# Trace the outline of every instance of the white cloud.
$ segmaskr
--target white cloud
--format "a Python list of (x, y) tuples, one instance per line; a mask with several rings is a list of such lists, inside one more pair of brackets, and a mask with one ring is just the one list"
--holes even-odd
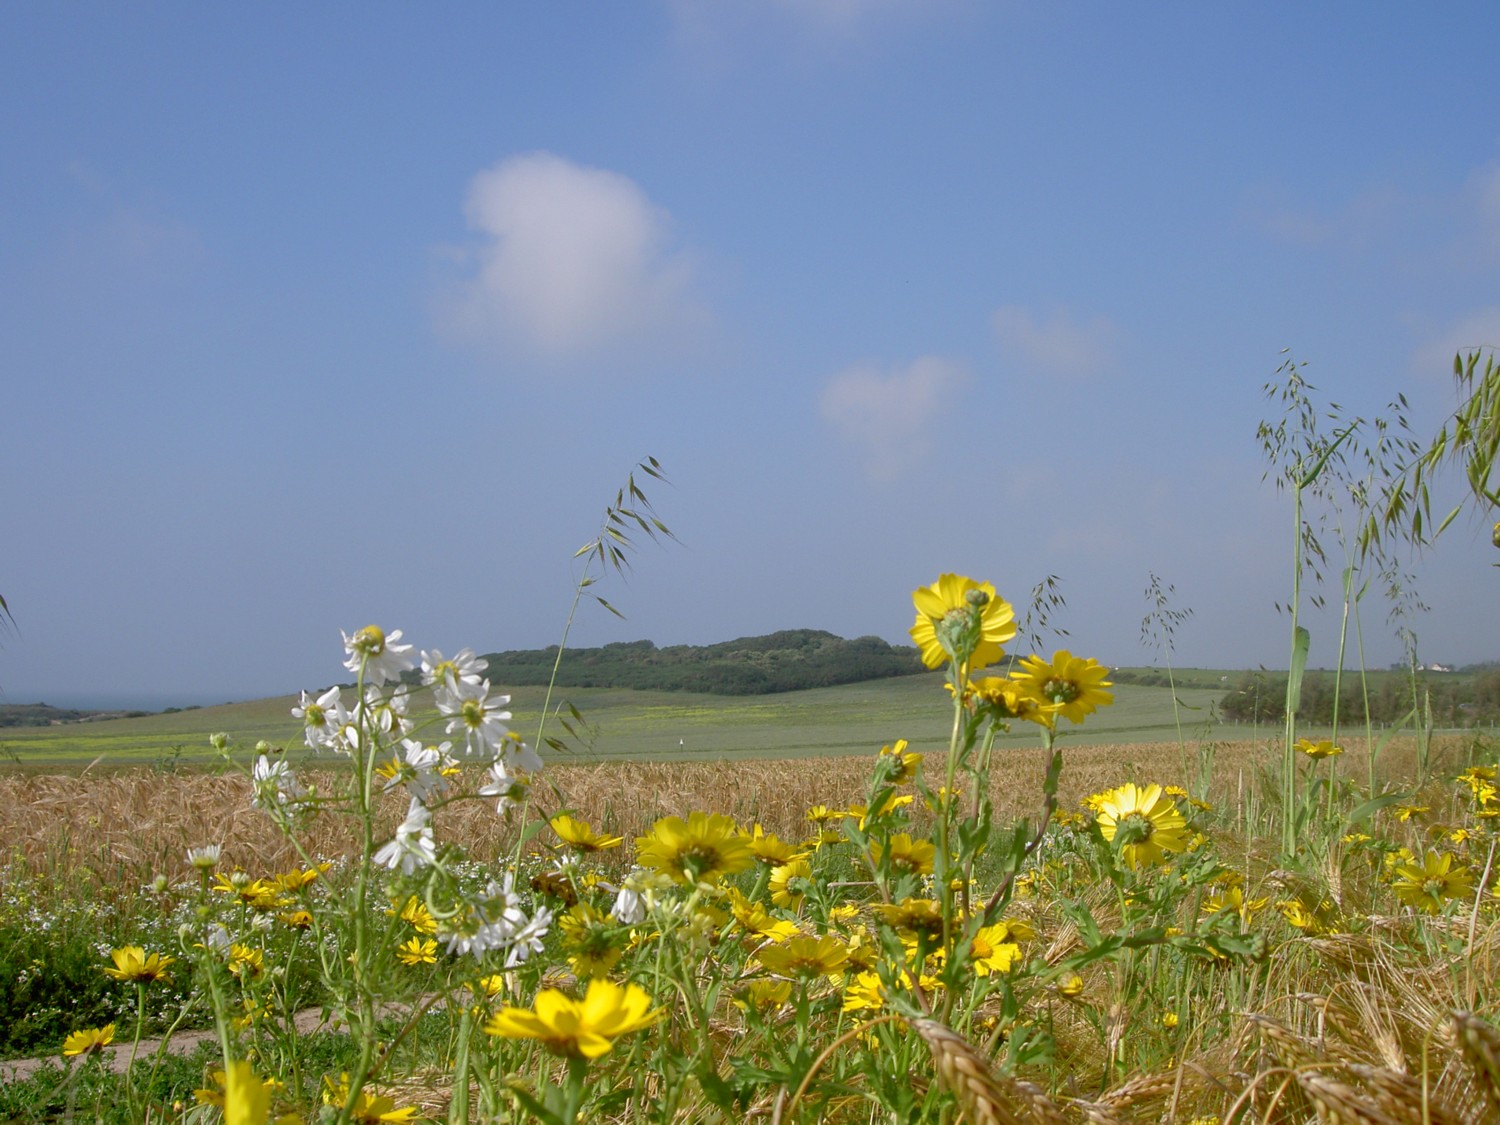
[(470, 256), (476, 271), (449, 293), (438, 313), (443, 327), (455, 335), (551, 361), (567, 362), (617, 348), (655, 352), (676, 349), (702, 327), (706, 315), (691, 296), (692, 266), (687, 255), (671, 246), (671, 219), (631, 179), (611, 171), (580, 166), (549, 152), (514, 156), (477, 175), (470, 184), (464, 215), (484, 241)]
[(903, 11), (921, 11), (924, 5), (916, 0), (776, 0), (776, 7), (792, 15), (830, 28), (848, 30), (866, 21), (884, 18)]
[(1076, 321), (1066, 309), (1056, 308), (1043, 319), (1022, 306), (1008, 305), (998, 309), (991, 315), (991, 324), (1002, 346), (1045, 373), (1056, 375), (1081, 376), (1097, 373), (1113, 365), (1119, 344), (1120, 331), (1110, 319), (1098, 317), (1082, 322)]
[(962, 365), (937, 357), (922, 357), (905, 367), (883, 373), (873, 365), (857, 365), (830, 377), (821, 394), (821, 414), (847, 442), (861, 450), (866, 470), (873, 480), (888, 481), (921, 464), (933, 450), (932, 425), (944, 414), (954, 412), (960, 392), (970, 379)]
[(1500, 251), (1500, 163), (1491, 163), (1473, 177), (1472, 182), (1475, 209), (1477, 213), (1484, 241), (1491, 252)]
[(1439, 331), (1432, 333), (1411, 353), (1410, 366), (1414, 373), (1443, 376), (1451, 372), (1455, 355), (1485, 347), (1500, 348), (1500, 304), (1479, 309)]
[(1331, 246), (1360, 249), (1410, 225), (1412, 214), (1428, 202), (1418, 197), (1413, 197), (1388, 185), (1372, 184), (1336, 205), (1322, 208), (1290, 197), (1282, 190), (1261, 189), (1245, 204), (1248, 218), (1276, 241), (1299, 246)]

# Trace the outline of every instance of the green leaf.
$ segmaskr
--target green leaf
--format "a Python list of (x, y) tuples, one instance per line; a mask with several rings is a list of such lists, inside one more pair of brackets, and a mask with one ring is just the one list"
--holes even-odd
[(706, 1061), (694, 1074), (699, 1086), (707, 1100), (733, 1119), (740, 1116), (744, 1106), (737, 1101), (735, 1087), (715, 1071)]
[(1310, 647), (1310, 632), (1305, 628), (1299, 625), (1295, 630), (1287, 690), (1287, 710), (1290, 715), (1298, 709), (1302, 682)]
[(1392, 805), (1405, 802), (1413, 795), (1409, 793), (1392, 793), (1366, 801), (1351, 811), (1346, 822), (1343, 834), (1347, 834), (1355, 828), (1369, 820), (1374, 814)]

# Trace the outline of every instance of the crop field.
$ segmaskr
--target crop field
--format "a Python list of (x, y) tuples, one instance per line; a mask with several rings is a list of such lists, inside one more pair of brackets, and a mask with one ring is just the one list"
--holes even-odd
[(1500, 879), (1500, 743), (1484, 728), (1441, 732), (1417, 705), (1390, 730), (1221, 723), (1216, 710), (1230, 673), (1185, 669), (1177, 689), (1108, 682), (1104, 666), (1066, 651), (1018, 660), (1007, 675), (972, 675), (999, 660), (1010, 611), (977, 581), (947, 574), (915, 594), (915, 641), (944, 672), (763, 697), (573, 688), (556, 698), (543, 730), (540, 688), (493, 696), (469, 658), (425, 661), (420, 691), (397, 689), (394, 677), (410, 664), (373, 625), (345, 642), (358, 687), (144, 717), (0, 731), (0, 833), (0, 1078), (0, 1121), (223, 1122), (543, 1122), (992, 1122), (998, 1125), (1277, 1125), (1500, 1121)]
[[(919, 746), (946, 745), (952, 718), (943, 700), (939, 673), (764, 696), (726, 696), (673, 692), (572, 688), (553, 697), (577, 705), (586, 721), (571, 744), (575, 760), (728, 760), (862, 754), (901, 737)], [(102, 768), (174, 763), (207, 763), (213, 756), (207, 739), (221, 731), (246, 752), (261, 740), (296, 751), (301, 729), (290, 713), (298, 697), (287, 696), (127, 719), (0, 729), (0, 759), (23, 769), (81, 768), (97, 760)], [(1093, 745), (1164, 741), (1176, 739), (1171, 693), (1166, 688), (1123, 685), (1116, 690), (1116, 704), (1092, 727), (1079, 731), (1073, 741)], [(1187, 686), (1178, 692), (1185, 735), (1201, 735), (1222, 689)], [(513, 728), (532, 740), (545, 693), (541, 688), (525, 687), (512, 690)], [(1206, 728), (1212, 737), (1239, 740), (1257, 736), (1250, 726), (1218, 724)], [(1028, 732), (1018, 730), (999, 736), (1001, 746), (1027, 743)], [(562, 735), (554, 719), (546, 734)]]

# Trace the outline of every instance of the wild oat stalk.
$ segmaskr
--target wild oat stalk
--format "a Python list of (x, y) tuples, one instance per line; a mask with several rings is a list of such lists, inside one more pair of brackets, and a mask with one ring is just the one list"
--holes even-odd
[[(1500, 366), (1493, 348), (1486, 347), (1455, 355), (1453, 371), (1460, 403), (1424, 450), (1414, 442), (1406, 448), (1410, 456), (1387, 486), (1361, 532), (1362, 543), (1376, 544), (1388, 538), (1418, 546), (1431, 543), (1455, 520), (1467, 503), (1492, 514), (1500, 506)], [(1430, 489), (1444, 468), (1460, 466), (1470, 494), (1433, 525)], [(1500, 529), (1496, 529), (1496, 545), (1500, 547)]]
[(1177, 692), (1173, 667), (1173, 654), (1177, 627), (1191, 619), (1194, 611), (1190, 608), (1171, 608), (1171, 600), (1176, 588), (1162, 581), (1154, 572), (1148, 572), (1149, 580), (1145, 595), (1149, 608), (1141, 623), (1141, 644), (1156, 649), (1165, 662), (1176, 730), (1183, 778), (1188, 778), (1187, 754), (1180, 712), (1181, 703)]
[[(1294, 531), (1292, 595), (1287, 607), (1292, 635), (1283, 742), (1282, 850), (1287, 857), (1296, 856), (1298, 796), (1296, 767), (1296, 718), (1311, 636), (1299, 621), (1305, 575), (1310, 575), (1315, 585), (1320, 584), (1327, 559), (1314, 525), (1304, 517), (1304, 495), (1318, 494), (1320, 479), (1332, 463), (1343, 463), (1342, 446), (1352, 438), (1362, 421), (1357, 418), (1328, 435), (1320, 433), (1320, 420), (1340, 422), (1340, 406), (1332, 403), (1326, 412), (1313, 403), (1312, 392), (1316, 389), (1303, 378), (1302, 365), (1288, 358), (1277, 371), (1284, 381), (1265, 385), (1267, 398), (1280, 403), (1284, 415), (1275, 426), (1263, 421), (1256, 431), (1269, 465), (1265, 477), (1274, 474), (1277, 489), (1290, 488), (1293, 499)], [(1321, 594), (1313, 593), (1309, 600), (1314, 607), (1324, 604)]]
[[(635, 479), (637, 473), (668, 483), (660, 464), (655, 457), (649, 456), (628, 473), (625, 485), (617, 491), (614, 502), (607, 506), (596, 535), (577, 550), (572, 557), (584, 560), (582, 573), (577, 584), (546, 690), (539, 718), (535, 744), (561, 751), (567, 748), (562, 740), (544, 736), (544, 729), (551, 712), (550, 703), (563, 657), (579, 605), (591, 587), (612, 570), (622, 576), (629, 568), (629, 553), (637, 547), (634, 535), (643, 534), (651, 541), (677, 538), (657, 515), (650, 501)], [(591, 598), (613, 615), (623, 618), (623, 614), (600, 594), (588, 593)], [(572, 720), (581, 722), (582, 716), (573, 709)], [(572, 733), (573, 729), (565, 719), (564, 726)]]

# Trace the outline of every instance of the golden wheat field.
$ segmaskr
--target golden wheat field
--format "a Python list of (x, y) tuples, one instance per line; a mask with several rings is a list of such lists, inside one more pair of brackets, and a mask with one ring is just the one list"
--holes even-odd
[[(1169, 930), (1123, 961), (1084, 955), (1100, 939), (1078, 925), (1082, 916), (1104, 934), (1129, 931), (1149, 883), (1126, 896), (1107, 879), (1080, 879), (1043, 861), (1029, 891), (1013, 902), (1009, 924), (1028, 934), (1034, 989), (1024, 1020), (1046, 1030), (1053, 1049), (1045, 1061), (997, 1069), (983, 1029), (1002, 1009), (981, 1008), (964, 1038), (939, 1021), (912, 1016), (905, 1025), (967, 1121), (1003, 1123), (1331, 1123), (1358, 1125), (1483, 1122), (1500, 1115), (1500, 1038), (1487, 1016), (1500, 953), (1500, 923), (1487, 902), (1428, 917), (1398, 910), (1393, 897), (1363, 876), (1357, 888), (1334, 863), (1323, 873), (1281, 870), (1275, 841), (1264, 837), (1267, 769), (1280, 747), (1248, 741), (1201, 746), (1170, 743), (1066, 747), (1058, 797), (1060, 810), (1077, 812), (1087, 796), (1131, 781), (1175, 785), (1207, 779), (1218, 854), (1240, 872), (1232, 884), (1217, 877), (1193, 890), (1176, 877), (1152, 891), (1172, 898), (1162, 917), (1189, 920), (1242, 886), (1246, 941), (1259, 933), (1259, 952), (1207, 953), (1175, 964), (1162, 957)], [(96, 891), (123, 906), (158, 878), (189, 879), (188, 848), (222, 845), (224, 865), (256, 874), (359, 855), (358, 820), (322, 813), (299, 832), (300, 853), (252, 802), (250, 779), (229, 773), (96, 772), (0, 776), (0, 828), (13, 843), (8, 870)], [(513, 856), (524, 827), (566, 810), (607, 834), (647, 836), (659, 818), (711, 810), (792, 840), (807, 835), (809, 808), (855, 806), (868, 795), (872, 756), (744, 762), (623, 762), (580, 765), (553, 758), (536, 780), (529, 809), (502, 820), (489, 800), (457, 800), (434, 811), (444, 833), (482, 863)], [(1396, 739), (1379, 752), (1377, 775), (1385, 788), (1428, 803), (1432, 826), (1450, 818), (1452, 777), (1472, 764), (1475, 742), (1453, 735), (1430, 745), (1426, 787), (1417, 787), (1418, 746)], [(1005, 751), (988, 773), (996, 821), (1036, 815), (1043, 786), (1043, 751)], [(452, 1117), (452, 1069), (418, 1067), (384, 1076), (383, 1095), (434, 1121)], [(1276, 911), (1327, 897), (1359, 925), (1278, 923)], [(704, 1041), (727, 1059), (736, 1054), (745, 1022), (727, 1006), (710, 1017)], [(774, 1120), (801, 1070), (745, 1106), (746, 1119)], [(788, 1120), (865, 1120), (858, 1110), (833, 1098)], [(1369, 775), (1365, 754), (1351, 746), (1334, 775), (1361, 786)], [(1383, 812), (1385, 829), (1420, 850), (1424, 829)], [(403, 800), (393, 793), (377, 811), (378, 836), (396, 830)], [(664, 1120), (725, 1120), (692, 1101)], [(596, 854), (601, 873), (630, 862), (625, 847), (619, 859)], [(909, 1083), (920, 1096), (931, 1079), (913, 1069)], [(912, 812), (912, 829), (927, 833), (930, 813)], [(650, 1070), (636, 1092), (645, 1098), (660, 1079)], [(640, 1107), (617, 1120), (656, 1119)], [(528, 846), (539, 852), (550, 846), (544, 832)], [(1077, 961), (1076, 989), (1062, 971)], [(320, 788), (333, 778), (303, 771)], [(940, 772), (942, 756), (928, 755), (927, 767)]]
[[(17, 843), (18, 859), (34, 872), (66, 865), (74, 875), (92, 872), (101, 885), (124, 889), (162, 874), (181, 874), (186, 848), (218, 843), (230, 865), (269, 869), (298, 861), (289, 839), (250, 803), (251, 784), (244, 776), (191, 772), (163, 774), (143, 770), (102, 774), (0, 775), (0, 834)], [(726, 813), (742, 824), (760, 823), (766, 831), (792, 839), (807, 830), (806, 810), (814, 806), (844, 807), (861, 800), (869, 783), (869, 756), (739, 762), (607, 762), (583, 766), (550, 760), (532, 795), (537, 816), (567, 810), (605, 831), (631, 838), (646, 833), (658, 818), (701, 810)], [(1059, 790), (1061, 808), (1076, 808), (1082, 797), (1129, 781), (1183, 784), (1183, 749), (1175, 742), (1068, 747)], [(1256, 774), (1279, 750), (1263, 742), (1243, 741), (1216, 745), (1212, 767), (1215, 801), (1241, 813), (1250, 812)], [(996, 757), (990, 785), (997, 818), (1035, 816), (1042, 781), (1043, 751), (1026, 748)], [(441, 811), (446, 833), (476, 858), (492, 858), (513, 847), (518, 824), (498, 819), (488, 801), (454, 804)], [(325, 859), (354, 854), (354, 825), (331, 816), (318, 818), (300, 838), (310, 855)], [(1380, 774), (1396, 781), (1414, 773), (1415, 747), (1398, 739), (1379, 753)], [(1464, 741), (1455, 736), (1434, 747), (1434, 764), (1463, 765)], [(1343, 772), (1362, 779), (1366, 769), (1363, 753), (1350, 749)], [(387, 829), (399, 822), (404, 800), (392, 796), (383, 811)]]

